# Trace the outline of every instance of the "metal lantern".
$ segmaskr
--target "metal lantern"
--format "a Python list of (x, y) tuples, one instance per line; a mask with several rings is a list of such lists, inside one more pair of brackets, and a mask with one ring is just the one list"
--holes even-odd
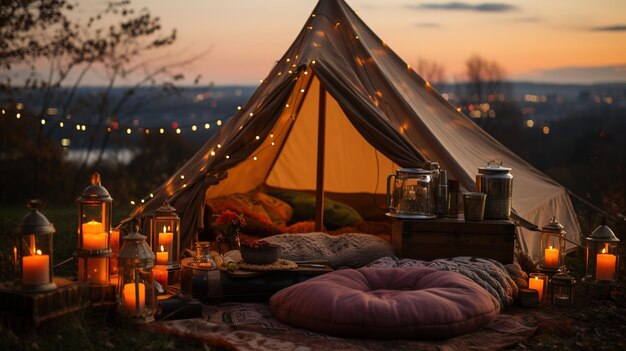
[(153, 321), (156, 310), (156, 296), (154, 275), (153, 271), (154, 261), (154, 254), (145, 240), (147, 237), (136, 231), (124, 237), (124, 241), (120, 250), (118, 259), (119, 269), (119, 276), (117, 290), (117, 314), (122, 318), (135, 323), (145, 323)]
[(165, 202), (161, 207), (157, 209), (155, 215), (150, 222), (150, 241), (153, 250), (156, 256), (156, 261), (158, 265), (166, 265), (170, 268), (180, 267), (180, 219), (177, 214), (175, 208)]
[[(29, 203), (30, 212), (24, 216), (20, 225), (19, 234), (19, 243), (14, 249), (15, 268), (20, 272), (21, 279), (19, 285), (21, 290), (30, 291), (45, 291), (55, 289), (56, 285), (53, 281), (53, 234), (56, 232), (54, 227), (43, 214), (38, 211), (40, 204), (38, 200), (34, 200)], [(21, 260), (21, 264), (17, 263)]]
[(590, 236), (586, 238), (586, 273), (583, 279), (586, 283), (602, 285), (612, 285), (617, 283), (618, 279), (620, 250), (620, 241), (609, 227), (604, 224), (594, 230)]
[(559, 268), (565, 264), (565, 233), (564, 227), (554, 216), (548, 223), (541, 228), (540, 253), (541, 257), (540, 264), (540, 270), (550, 274), (551, 272), (553, 274), (557, 272)]
[(551, 280), (552, 288), (552, 304), (556, 306), (568, 306), (572, 304), (574, 299), (574, 289), (575, 279), (565, 270), (559, 270), (559, 272), (553, 276)]
[(94, 173), (91, 178), (91, 185), (85, 188), (81, 195), (77, 200), (79, 204), (78, 221), (78, 241), (74, 256), (78, 258), (78, 279), (81, 281), (87, 281), (94, 284), (109, 284), (109, 259), (112, 255), (110, 244), (110, 237), (112, 213), (111, 210), (112, 199), (107, 190), (101, 185), (100, 174)]

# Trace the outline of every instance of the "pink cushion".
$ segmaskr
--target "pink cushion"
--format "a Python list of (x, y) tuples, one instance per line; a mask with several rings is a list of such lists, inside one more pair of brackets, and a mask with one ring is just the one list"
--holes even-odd
[(281, 290), (270, 298), (271, 309), (276, 318), (285, 323), (314, 331), (340, 336), (391, 339), (401, 338), (406, 339), (421, 338), (425, 339), (446, 338), (470, 332), (480, 328), (495, 319), (499, 311), (499, 302), (479, 285), (461, 274), (418, 267), (381, 269), (363, 268), (356, 270), (346, 269), (319, 276)]

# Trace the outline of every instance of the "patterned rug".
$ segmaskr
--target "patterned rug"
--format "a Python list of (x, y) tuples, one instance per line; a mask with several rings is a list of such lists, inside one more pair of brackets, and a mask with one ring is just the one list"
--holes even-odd
[(249, 351), (255, 350), (304, 351), (332, 351), (351, 350), (362, 351), (369, 350), (378, 351), (401, 350), (438, 350), (442, 351), (471, 350), (498, 350), (525, 340), (537, 330), (537, 321), (533, 314), (502, 314), (493, 322), (481, 330), (451, 339), (430, 341), (420, 340), (386, 340), (338, 338), (289, 326), (278, 321), (272, 315), (268, 304), (252, 303), (228, 303), (226, 304), (204, 306), (204, 319), (188, 319), (153, 323), (147, 326), (161, 332), (197, 340), (219, 349)]

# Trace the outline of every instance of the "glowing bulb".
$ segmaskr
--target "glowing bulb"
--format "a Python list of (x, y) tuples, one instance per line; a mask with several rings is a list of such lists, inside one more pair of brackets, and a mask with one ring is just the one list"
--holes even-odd
[(217, 144), (217, 147), (220, 148), (221, 148), (221, 144)]
[(314, 60), (313, 59), (311, 63), (314, 64), (317, 62)]
[(176, 134), (181, 134), (181, 129), (179, 128), (176, 129)]
[(131, 205), (135, 205), (135, 201), (131, 200), (130, 203)]
[(305, 70), (304, 75), (308, 75), (308, 71), (306, 71)]
[(164, 128), (160, 128), (159, 131), (160, 134), (164, 134)]
[(145, 132), (145, 134), (150, 134), (150, 130), (148, 129), (146, 129)]
[(152, 199), (154, 196), (152, 193), (148, 195), (151, 197)]
[(256, 155), (255, 157), (254, 155), (253, 160), (256, 161), (257, 159)]
[(19, 113), (17, 113), (16, 116), (17, 119), (20, 119), (21, 118), (21, 114)]
[(257, 135), (255, 138), (257, 140), (261, 139), (259, 138), (261, 137)]
[(86, 125), (82, 125), (81, 128), (82, 131), (85, 131), (86, 129)]
[(183, 176), (182, 174), (180, 177), (181, 180), (184, 180), (185, 178), (184, 174)]
[(263, 80), (261, 78), (260, 83), (263, 83)]
[(355, 39), (358, 40), (359, 38), (358, 34), (357, 36), (356, 34)]
[(287, 57), (286, 62), (290, 62), (290, 58), (288, 58)]
[(126, 134), (131, 134), (132, 131), (131, 128), (127, 128), (126, 132), (128, 133)]
[(228, 159), (230, 158), (229, 155), (226, 155), (225, 158)]
[(252, 117), (254, 115), (251, 111), (251, 113), (249, 113), (249, 116)]
[(288, 107), (291, 105), (287, 104), (285, 106), (286, 108), (290, 108)]
[(41, 124), (44, 125), (45, 125), (46, 122), (45, 119), (41, 119)]
[(303, 93), (305, 92), (305, 89), (301, 89), (300, 92)]
[(146, 202), (145, 201), (144, 199), (141, 199), (141, 202), (142, 204)]
[(273, 142), (271, 142), (271, 145), (274, 146), (276, 144)]
[(204, 127), (205, 129), (209, 129), (210, 128), (210, 124), (209, 123), (205, 123)]
[(220, 126), (222, 125), (222, 121), (221, 120), (217, 120), (216, 123), (219, 127)]
[(184, 188), (188, 185), (185, 184), (184, 183), (182, 187)]
[(270, 134), (270, 138), (273, 138), (275, 136), (272, 134)]
[(237, 110), (241, 110), (243, 108), (241, 106), (237, 106)]
[(215, 156), (215, 151), (212, 151), (210, 152), (211, 156)]
[(80, 131), (80, 125), (76, 125), (76, 130)]
[(60, 123), (59, 121), (59, 125), (62, 129), (64, 127), (64, 123), (61, 121)]
[(197, 130), (197, 126), (196, 125), (192, 125), (192, 131), (196, 132), (195, 131)]

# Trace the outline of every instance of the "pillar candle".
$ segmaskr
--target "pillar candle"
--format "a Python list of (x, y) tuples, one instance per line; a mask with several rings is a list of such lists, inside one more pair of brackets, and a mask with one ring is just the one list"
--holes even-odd
[(41, 285), (50, 283), (50, 259), (49, 255), (42, 255), (40, 250), (38, 250), (36, 255), (24, 256), (22, 264), (23, 275), (22, 276), (22, 283), (25, 285)]
[(163, 232), (159, 233), (158, 241), (158, 245), (160, 245), (164, 246), (164, 251), (171, 252), (172, 252), (173, 248), (172, 249), (173, 238), (173, 234), (172, 232), (168, 232), (166, 231), (166, 227), (164, 225), (163, 230)]
[(539, 299), (540, 301), (542, 298), (543, 291), (544, 285), (544, 280), (537, 277), (531, 277), (529, 280), (529, 289), (537, 290)]
[(161, 245), (161, 252), (157, 252), (156, 255), (156, 261), (158, 265), (167, 265), (169, 260), (169, 253), (166, 251), (164, 251), (164, 247), (165, 246)]
[(610, 281), (615, 279), (615, 275), (616, 255), (609, 254), (605, 253), (607, 249), (603, 249), (601, 254), (597, 254), (596, 260), (597, 258), (596, 273), (596, 280), (605, 280)]
[[(123, 297), (124, 305), (127, 311), (134, 315), (139, 315), (144, 313), (145, 307), (145, 283), (129, 283), (124, 285), (123, 292)], [(138, 287), (138, 295), (139, 299), (138, 303), (139, 307), (139, 313), (137, 313), (137, 297), (136, 284)]]
[(82, 248), (85, 249), (95, 250), (98, 249), (106, 249), (107, 247), (108, 235), (104, 231), (102, 223), (93, 220), (82, 224)]
[(550, 247), (544, 250), (544, 263), (545, 267), (553, 268), (557, 268), (558, 267), (559, 257), (559, 250), (550, 246)]

